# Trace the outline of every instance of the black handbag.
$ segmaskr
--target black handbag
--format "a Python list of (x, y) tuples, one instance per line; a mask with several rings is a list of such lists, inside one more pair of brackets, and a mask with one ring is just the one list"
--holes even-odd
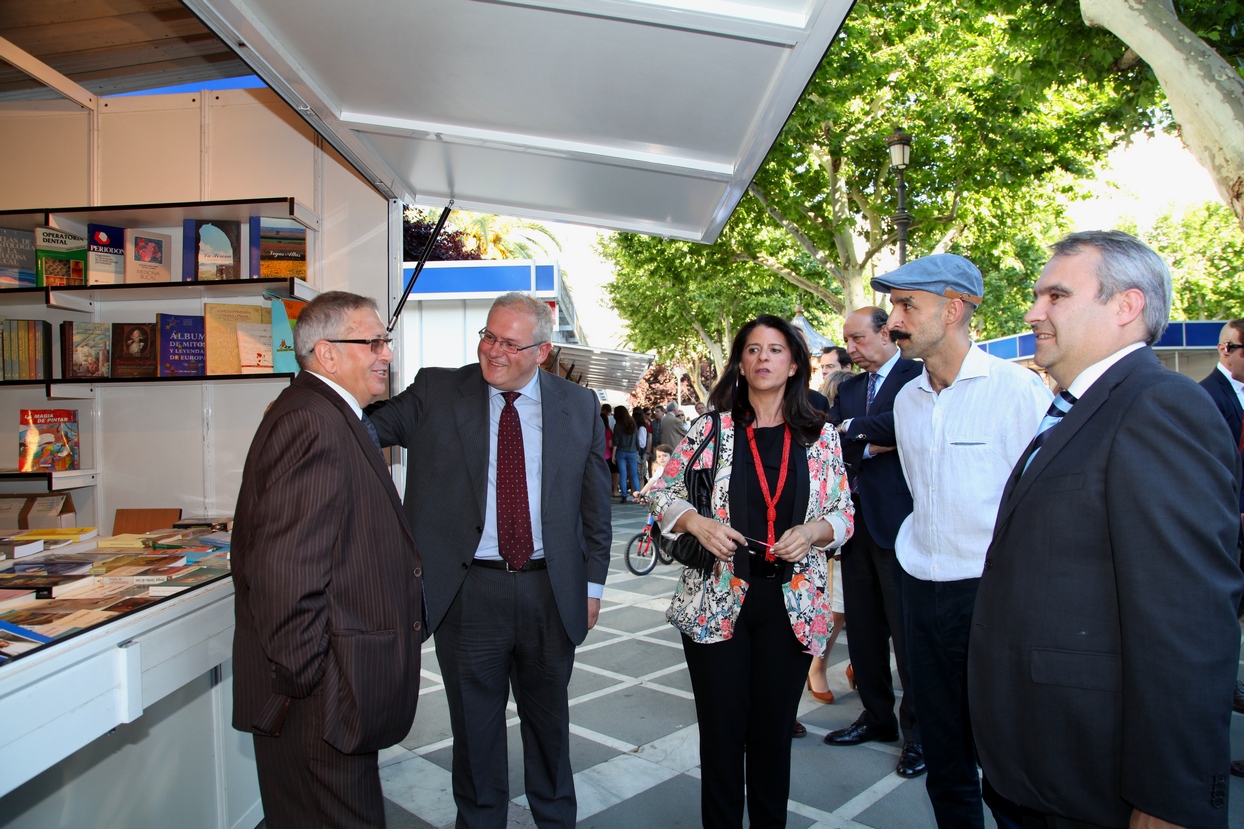
[[(699, 515), (712, 519), (714, 516), (711, 501), (714, 480), (718, 464), (721, 426), (719, 412), (711, 411), (707, 416), (711, 417), (712, 426), (707, 436), (693, 454), (685, 467), (686, 499), (696, 510)], [(677, 539), (665, 542), (666, 552), (678, 562), (688, 567), (706, 571), (712, 570), (719, 559), (706, 549), (691, 532), (683, 532)], [(713, 444), (712, 465), (706, 469), (694, 469), (695, 465), (711, 440)]]

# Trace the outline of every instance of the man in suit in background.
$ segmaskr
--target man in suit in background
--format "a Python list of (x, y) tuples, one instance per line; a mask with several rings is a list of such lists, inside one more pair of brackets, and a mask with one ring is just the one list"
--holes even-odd
[(577, 809), (569, 752), (568, 685), (576, 648), (597, 620), (612, 543), (608, 471), (604, 458), (604, 425), (594, 393), (539, 368), (551, 351), (552, 317), (548, 305), (526, 294), (510, 293), (495, 300), (479, 337), (478, 362), (458, 369), (423, 368), (407, 389), (371, 412), (383, 445), (400, 444), (410, 451), (404, 504), (416, 539), (425, 555), (428, 615), (448, 696), (453, 740), (452, 774), (459, 828), (504, 829), (509, 801), (506, 737), (506, 708), (512, 683), (521, 723), (526, 793), (537, 827), (574, 827)]
[[(854, 745), (871, 740), (896, 741), (901, 727), (904, 744), (896, 772), (905, 777), (916, 777), (926, 772), (923, 751), (908, 683), (904, 646), (901, 571), (893, 550), (898, 529), (912, 509), (912, 500), (895, 447), (893, 403), (900, 388), (920, 376), (921, 364), (901, 357), (886, 328), (887, 313), (878, 307), (865, 307), (852, 312), (844, 322), (843, 331), (851, 361), (864, 371), (842, 382), (830, 413), (830, 422), (838, 423), (856, 511), (856, 530), (842, 552), (844, 605), (850, 632), (848, 643), (851, 665), (864, 710), (851, 726), (830, 733), (823, 739), (827, 745)], [(890, 661), (891, 639), (904, 692), (897, 719)]]
[[(1218, 348), (1220, 359), (1215, 369), (1199, 383), (1209, 394), (1227, 424), (1231, 434), (1236, 436), (1240, 450), (1244, 454), (1244, 370), (1244, 319), (1235, 319), (1224, 325), (1220, 333)], [(1244, 683), (1237, 680), (1233, 700), (1233, 710), (1244, 714)], [(1239, 546), (1241, 567), (1244, 571), (1244, 486), (1240, 492), (1241, 534)], [(1244, 777), (1244, 760), (1232, 761), (1231, 770), (1232, 775)], [(1244, 616), (1244, 601), (1237, 611), (1238, 615)]]
[(1236, 559), (1240, 459), (1236, 437), (1194, 382), (1162, 366), (1150, 347), (1167, 328), (1172, 278), (1159, 256), (1133, 237), (1115, 230), (1071, 234), (1059, 242), (1034, 289), (1035, 303), (1025, 318), (1036, 335), (1035, 359), (1063, 389), (1007, 483), (979, 589), (969, 652), (970, 709), (982, 766), (996, 790), (1025, 809), (1025, 827), (1227, 827), (1230, 699), (1238, 665), (1240, 628), (1235, 613), (1244, 583)]
[(677, 415), (681, 413), (677, 404), (672, 401), (666, 405), (666, 413), (661, 421), (661, 438), (663, 442), (668, 444), (676, 449), (678, 445), (688, 432), (688, 424)]
[(236, 591), (234, 652), (234, 728), (253, 733), (259, 781), (267, 825), (273, 829), (309, 827), (383, 827), (384, 805), (377, 765), (377, 752), (408, 735), (418, 702), (420, 647), (423, 640), (421, 562), (387, 464), (361, 409), (388, 391), (389, 340), (373, 299), (331, 291), (305, 305), (295, 335), (296, 356), (302, 371), (267, 410), (251, 445), (244, 468), (233, 535), (232, 573)]

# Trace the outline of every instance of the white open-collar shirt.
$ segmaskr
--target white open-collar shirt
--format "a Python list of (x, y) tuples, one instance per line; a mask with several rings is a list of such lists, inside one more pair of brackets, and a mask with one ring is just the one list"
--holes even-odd
[(899, 392), (894, 405), (896, 435), (901, 464), (913, 498), (914, 509), (901, 526), (896, 541), (896, 555), (903, 569), (917, 579), (938, 582), (980, 577), (1006, 481), (1034, 435), (1052, 400), (1051, 392), (1033, 371), (990, 355), (973, 344), (965, 358), (953, 383), (939, 393), (932, 389), (926, 368), (917, 382), (908, 383)]

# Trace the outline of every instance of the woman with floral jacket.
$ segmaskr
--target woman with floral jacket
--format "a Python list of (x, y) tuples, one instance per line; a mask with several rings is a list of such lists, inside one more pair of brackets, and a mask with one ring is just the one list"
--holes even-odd
[[(837, 433), (808, 402), (810, 356), (800, 335), (782, 318), (764, 314), (741, 328), (733, 343), (730, 360), (708, 401), (721, 417), (718, 431), (710, 414), (698, 418), (649, 494), (653, 512), (667, 538), (689, 533), (718, 560), (714, 570), (684, 569), (667, 616), (680, 630), (696, 703), (700, 737), (702, 821), (706, 829), (742, 827), (744, 784), (751, 827), (785, 827), (789, 789), (792, 730), (811, 659), (823, 653), (831, 627), (831, 590), (826, 551), (840, 547), (852, 533), (853, 511)], [(711, 467), (715, 443), (718, 458), (711, 498), (714, 519), (699, 515), (687, 500), (686, 465), (704, 444), (694, 468)]]

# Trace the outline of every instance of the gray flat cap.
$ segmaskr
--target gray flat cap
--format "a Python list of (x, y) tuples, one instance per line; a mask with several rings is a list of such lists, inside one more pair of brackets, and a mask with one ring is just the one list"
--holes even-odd
[(923, 291), (979, 305), (983, 302), (983, 278), (978, 268), (966, 258), (952, 254), (934, 254), (916, 259), (882, 276), (873, 278), (871, 283), (874, 290), (887, 293), (902, 289)]

